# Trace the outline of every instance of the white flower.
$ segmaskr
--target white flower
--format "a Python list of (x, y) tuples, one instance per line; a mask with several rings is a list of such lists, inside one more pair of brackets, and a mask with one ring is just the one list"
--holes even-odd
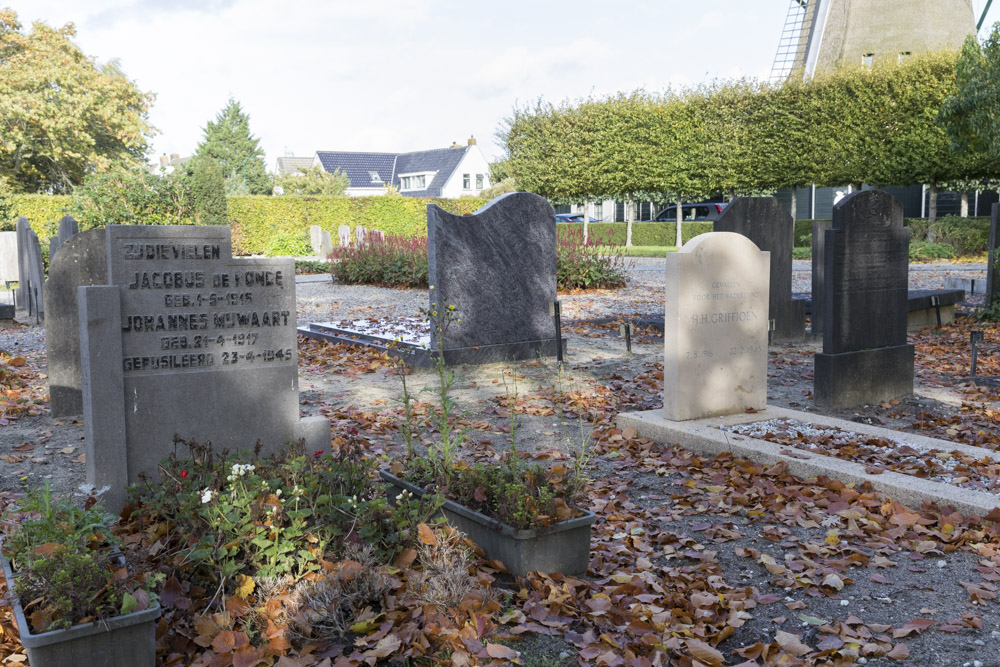
[(202, 504), (207, 504), (212, 500), (214, 493), (211, 488), (205, 488), (202, 493), (201, 500)]
[(281, 490), (280, 488), (276, 490), (275, 495), (277, 496), (281, 496), (282, 492), (282, 488)]

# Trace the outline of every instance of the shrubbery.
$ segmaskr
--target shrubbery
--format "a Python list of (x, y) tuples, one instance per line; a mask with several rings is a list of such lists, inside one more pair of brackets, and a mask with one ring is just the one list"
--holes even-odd
[[(585, 243), (581, 229), (568, 229), (559, 235), (557, 246), (557, 289), (592, 289), (620, 287), (626, 284), (626, 276), (623, 255), (624, 247), (590, 232)], [(611, 246), (610, 253), (598, 246)]]
[(347, 284), (368, 284), (389, 287), (428, 287), (428, 259), (426, 238), (386, 235), (384, 240), (371, 236), (366, 244), (334, 249), (331, 258), (331, 273), (337, 281)]

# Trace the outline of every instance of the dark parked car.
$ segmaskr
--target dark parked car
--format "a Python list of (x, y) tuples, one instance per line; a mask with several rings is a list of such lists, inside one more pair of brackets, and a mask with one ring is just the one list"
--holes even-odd
[[(562, 213), (558, 214), (555, 214), (555, 222), (583, 222), (583, 213), (578, 213), (574, 214), (570, 213)], [(598, 220), (592, 217), (589, 217), (589, 222), (599, 222)]]
[[(707, 202), (703, 203), (682, 204), (682, 216), (683, 221), (712, 221), (717, 220), (728, 204), (724, 202)], [(676, 205), (672, 205), (656, 214), (655, 221), (663, 222), (673, 222), (677, 220)]]

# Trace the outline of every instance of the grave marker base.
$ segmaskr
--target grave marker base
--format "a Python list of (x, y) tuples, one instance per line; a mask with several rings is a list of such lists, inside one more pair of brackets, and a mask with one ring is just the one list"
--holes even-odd
[(817, 406), (827, 408), (843, 408), (866, 404), (879, 403), (913, 393), (914, 345), (905, 345), (831, 354), (817, 352), (815, 356), (814, 389), (814, 401)]

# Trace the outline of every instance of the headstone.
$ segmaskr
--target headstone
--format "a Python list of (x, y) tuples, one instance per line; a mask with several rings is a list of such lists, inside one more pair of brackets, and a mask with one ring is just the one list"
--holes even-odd
[(373, 240), (376, 240), (380, 242), (385, 242), (385, 233), (380, 230), (369, 230), (369, 234)]
[(763, 410), (766, 406), (770, 254), (759, 249), (747, 236), (730, 232), (715, 232), (695, 237), (678, 251), (667, 255), (664, 342), (664, 418), (679, 421), (744, 412), (748, 409)]
[(79, 226), (76, 220), (70, 216), (64, 216), (60, 221), (57, 235), (49, 239), (50, 246), (49, 251), (50, 264), (58, 248), (74, 236), (79, 233)]
[(823, 352), (815, 354), (814, 397), (817, 406), (838, 408), (881, 402), (913, 393), (914, 347), (907, 344), (909, 229), (904, 227), (902, 207), (891, 195), (877, 189), (849, 194), (834, 206), (832, 227), (825, 232)]
[(813, 220), (812, 225), (812, 256), (811, 289), (812, 310), (811, 315), (811, 332), (814, 336), (822, 333), (823, 329), (824, 260), (825, 232), (832, 227), (832, 220)]
[(991, 221), (988, 244), (987, 265), (986, 296), (985, 304), (988, 306), (1000, 298), (1000, 221), (998, 221), (998, 211), (1000, 204), (992, 204)]
[(311, 245), (314, 255), (324, 261), (332, 252), (332, 245), (330, 233), (322, 228), (318, 225), (314, 225), (310, 227), (310, 237)]
[[(429, 278), (431, 310), (443, 313), (451, 305), (457, 308), (456, 321), (451, 322), (444, 336), (445, 360), (449, 363), (479, 362), (552, 356), (556, 353), (555, 332), (550, 310), (556, 298), (556, 229), (553, 209), (545, 199), (537, 195), (523, 192), (507, 194), (492, 201), (470, 216), (453, 215), (433, 204), (427, 205)], [(438, 332), (432, 331), (431, 349), (438, 350)]]
[(49, 276), (45, 284), (45, 339), (51, 415), (57, 417), (81, 414), (83, 409), (80, 335), (77, 288), (81, 286), (106, 285), (108, 281), (107, 248), (104, 229), (91, 229), (78, 234), (61, 245), (58, 254), (50, 257)]
[(747, 237), (761, 250), (770, 253), (770, 272), (769, 319), (775, 320), (772, 340), (778, 341), (801, 340), (804, 336), (805, 300), (792, 299), (792, 251), (794, 243), (794, 220), (775, 197), (738, 197), (733, 199), (714, 223), (713, 230), (719, 232), (733, 232)]
[(356, 228), (356, 232), (357, 244), (360, 246), (364, 245), (366, 241), (366, 233), (367, 231), (365, 227), (359, 225)]
[(330, 445), (330, 423), (324, 418), (299, 419), (294, 259), (233, 259), (229, 227), (206, 226), (108, 226), (106, 231), (109, 289), (105, 286), (79, 287), (85, 423), (87, 427), (87, 461), (98, 462), (88, 472), (88, 483), (112, 486), (107, 503), (114, 509), (124, 503), (123, 481), (135, 482), (140, 474), (156, 476), (160, 460), (173, 451), (173, 436), (212, 443), (216, 451), (252, 450), (259, 441), (264, 455), (281, 451), (288, 442), (305, 438), (308, 448), (323, 449)]
[(28, 281), (29, 233), (31, 229), (28, 219), (22, 216), (17, 219), (15, 228), (15, 232), (17, 244), (17, 259), (18, 265), (19, 285), (16, 294), (16, 299), (18, 307), (22, 309), (27, 309), (28, 297)]
[(19, 269), (18, 236), (17, 232), (10, 231), (6, 232), (0, 232), (0, 283), (16, 282), (19, 281)]
[(24, 305), (30, 315), (40, 319), (44, 314), (44, 267), (40, 244), (37, 234), (29, 228), (26, 235), (27, 240), (26, 249), (26, 273), (27, 279), (22, 281), (26, 288), (26, 299)]
[(350, 246), (351, 242), (351, 231), (349, 226), (345, 225), (338, 226), (338, 234), (339, 246), (343, 248)]

